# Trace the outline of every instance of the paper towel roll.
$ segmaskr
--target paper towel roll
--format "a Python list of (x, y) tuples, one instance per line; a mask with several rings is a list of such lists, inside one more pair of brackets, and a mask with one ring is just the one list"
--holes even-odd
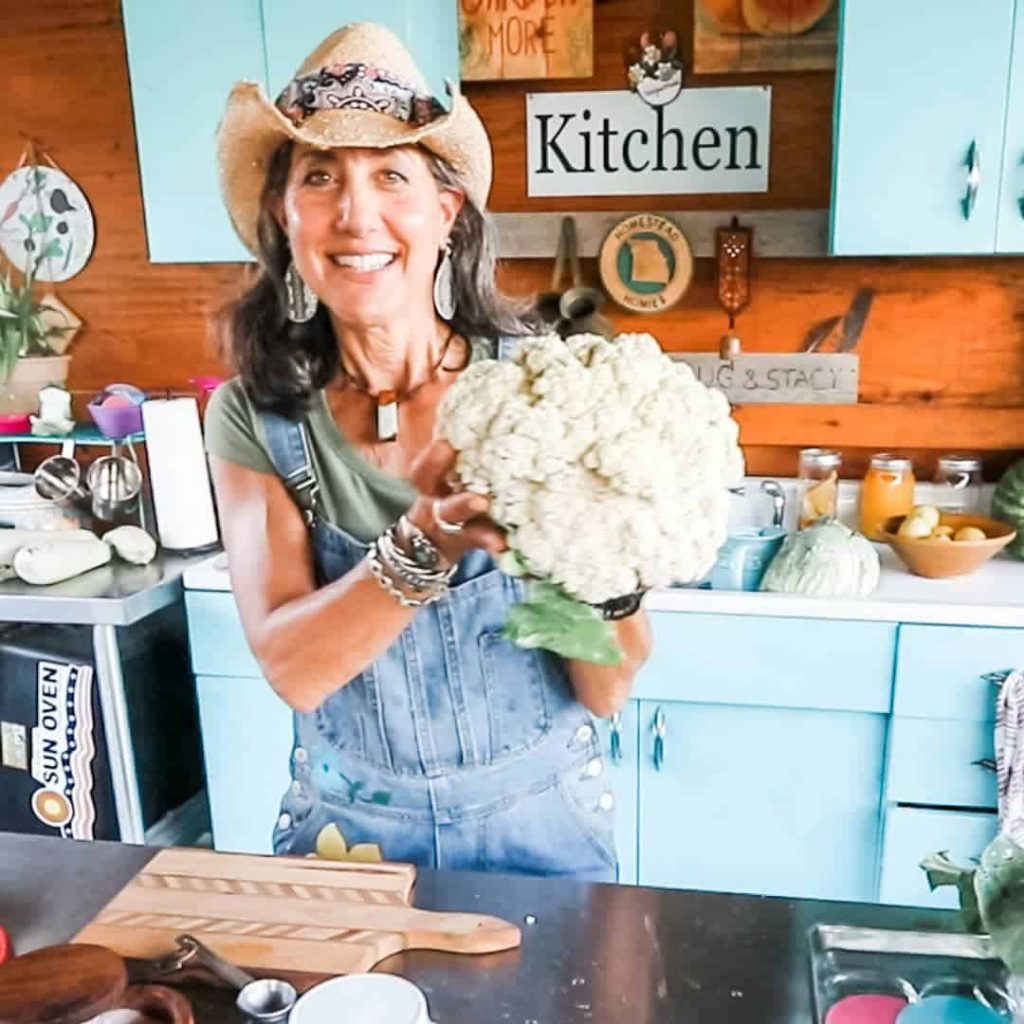
[(219, 537), (207, 461), (203, 445), (197, 401), (190, 397), (148, 400), (142, 406), (150, 478), (159, 540), (164, 548), (177, 551), (199, 549), (217, 544)]

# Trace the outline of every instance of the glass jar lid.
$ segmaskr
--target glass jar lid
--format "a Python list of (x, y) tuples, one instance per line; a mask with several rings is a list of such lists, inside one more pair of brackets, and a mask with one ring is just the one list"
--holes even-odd
[(979, 458), (972, 456), (957, 454), (947, 454), (939, 457), (937, 461), (938, 467), (944, 470), (963, 472), (981, 471), (982, 467), (982, 463)]
[(870, 466), (877, 469), (894, 472), (903, 472), (912, 470), (912, 460), (906, 457), (897, 455), (890, 453), (877, 453), (870, 458)]
[(836, 450), (817, 448), (807, 448), (800, 450), (799, 459), (801, 464), (808, 467), (829, 468), (838, 467), (841, 463), (841, 454)]

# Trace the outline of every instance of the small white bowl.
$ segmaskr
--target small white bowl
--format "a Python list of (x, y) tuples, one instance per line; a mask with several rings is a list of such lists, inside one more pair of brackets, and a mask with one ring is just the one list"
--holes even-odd
[(336, 977), (312, 987), (299, 998), (290, 1015), (289, 1024), (379, 1024), (431, 1024), (427, 1003), (422, 991), (416, 985), (401, 977), (387, 974), (368, 973)]

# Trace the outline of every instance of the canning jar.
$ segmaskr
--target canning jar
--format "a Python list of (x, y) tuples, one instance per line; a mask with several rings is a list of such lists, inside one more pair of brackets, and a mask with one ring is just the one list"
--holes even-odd
[(870, 540), (882, 540), (882, 527), (888, 518), (909, 513), (914, 505), (914, 492), (915, 480), (911, 459), (887, 453), (878, 453), (872, 457), (862, 483), (860, 502), (859, 529)]
[(821, 517), (833, 517), (837, 516), (839, 470), (841, 466), (841, 454), (835, 450), (816, 448), (808, 448), (800, 451), (798, 467), (799, 509), (798, 528), (803, 529)]
[(938, 460), (934, 480), (935, 486), (934, 505), (943, 511), (961, 514), (979, 514), (982, 510), (982, 462), (973, 456), (950, 454), (941, 456)]

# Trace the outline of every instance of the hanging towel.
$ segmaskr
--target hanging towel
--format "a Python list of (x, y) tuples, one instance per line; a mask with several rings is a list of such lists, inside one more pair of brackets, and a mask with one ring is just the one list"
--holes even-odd
[(1024, 671), (1017, 669), (1008, 673), (1000, 688), (996, 712), (995, 746), (998, 786), (998, 803), (1000, 831), (1019, 845), (1024, 846)]

